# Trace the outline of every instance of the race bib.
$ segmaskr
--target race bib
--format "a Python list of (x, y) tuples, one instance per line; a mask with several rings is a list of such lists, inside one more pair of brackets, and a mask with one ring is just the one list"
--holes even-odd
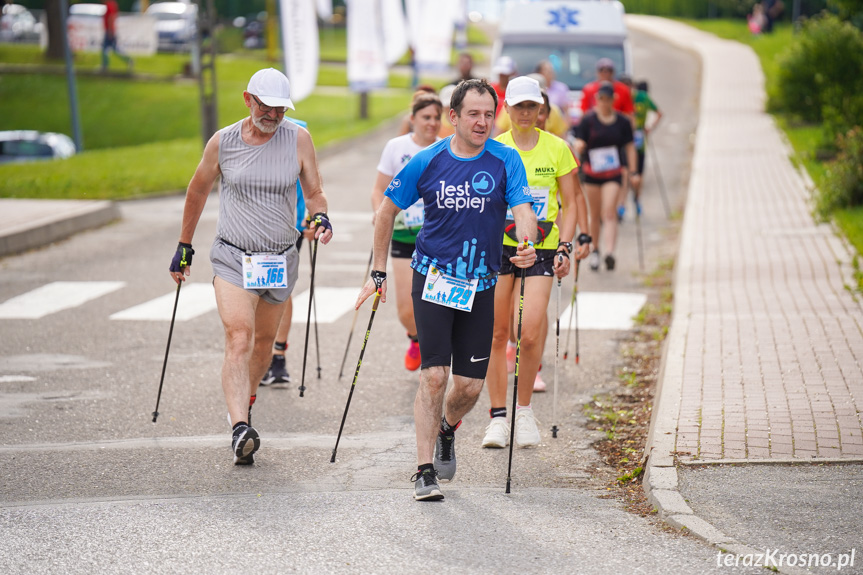
[(470, 311), (474, 300), (478, 280), (474, 279), (470, 280), (457, 278), (447, 275), (432, 265), (426, 276), (422, 297), (422, 300), (462, 311)]
[(260, 289), (287, 288), (286, 256), (277, 254), (243, 254), (244, 284), (244, 289)]
[(592, 172), (602, 172), (620, 169), (620, 161), (617, 146), (607, 146), (593, 149), (588, 151)]
[(634, 135), (634, 143), (636, 148), (640, 150), (644, 147), (644, 130), (635, 130)]
[(410, 228), (421, 227), (424, 221), (424, 203), (422, 198), (403, 211), (404, 223), (405, 227)]
[[(538, 220), (541, 221), (547, 220), (548, 216), (548, 211), (550, 191), (549, 187), (535, 187), (531, 186), (530, 190), (532, 198), (534, 211)], [(511, 220), (515, 220), (510, 207), (508, 209), (506, 215), (506, 219)]]

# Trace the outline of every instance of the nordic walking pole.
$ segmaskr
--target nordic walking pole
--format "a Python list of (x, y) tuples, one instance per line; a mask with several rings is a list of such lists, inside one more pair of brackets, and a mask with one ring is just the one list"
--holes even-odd
[(580, 260), (577, 260), (576, 265), (575, 284), (573, 296), (575, 316), (575, 362), (577, 366), (580, 361), (579, 336), (578, 307), (578, 280), (580, 268)]
[(360, 352), (353, 380), (338, 433), (335, 446), (333, 450), (330, 462), (334, 463), (336, 458), (336, 454), (348, 411), (359, 373), (364, 353), (369, 337), (375, 315), (382, 293), (381, 288), (378, 288), (373, 303), (370, 317), (367, 329)]
[(567, 360), (569, 347), (570, 337), (573, 327), (573, 314), (575, 309), (575, 305), (577, 288), (577, 282), (573, 287), (572, 297), (570, 303), (570, 314), (568, 326), (567, 336), (565, 344), (565, 348), (563, 357), (564, 361)]
[(305, 338), (305, 342), (303, 356), (303, 363), (301, 380), (301, 384), (298, 389), (300, 397), (304, 397), (304, 392), (306, 388), (304, 384), (305, 380), (307, 360), (310, 328), (312, 305), (314, 298), (314, 284), (316, 260), (318, 240), (316, 237), (314, 243), (314, 249), (312, 250), (311, 267), (310, 290), (308, 305)]
[[(553, 392), (553, 416), (552, 437), (557, 439), (558, 426), (556, 425), (557, 419), (558, 382), (559, 360), (560, 326), (560, 311), (561, 289), (561, 278), (557, 277), (557, 284), (556, 313), (556, 343)], [(558, 256), (562, 262), (563, 255)]]
[[(347, 343), (340, 369), (338, 378), (339, 380), (343, 377), (343, 372), (348, 354), (353, 333), (359, 313), (359, 309), (355, 310), (355, 311), (351, 326)], [(369, 259), (364, 278), (368, 277), (371, 269), (373, 254), (373, 250), (371, 250)]]
[(183, 281), (178, 282), (175, 299), (172, 315), (164, 360), (161, 375), (155, 410), (152, 414), (153, 416), (152, 422), (156, 424), (159, 413), (158, 410), (164, 381), (168, 357), (172, 336), (180, 291)]
[[(317, 363), (317, 378), (321, 380), (321, 370), (320, 355), (319, 340), (318, 325), (316, 303), (316, 299), (311, 299), (311, 304), (313, 307), (315, 334), (316, 353)], [(309, 245), (310, 255), (312, 255), (312, 247), (310, 242)], [(315, 246), (315, 252), (317, 247), (317, 243)]]
[(660, 193), (667, 220), (671, 218), (671, 213), (667, 197), (667, 192), (660, 168), (659, 162), (654, 149), (651, 138), (647, 138), (648, 147), (650, 148), (650, 153), (654, 160), (655, 173), (660, 189)]
[[(517, 337), (516, 356), (514, 378), (512, 409), (512, 423), (510, 431), (510, 443), (508, 468), (505, 493), (510, 494), (511, 476), (511, 472), (514, 438), (515, 418), (517, 406), (517, 390), (519, 374), (520, 356), (520, 347), (521, 341), (525, 283), (526, 269), (521, 267), (521, 275)], [(528, 238), (524, 237), (523, 249), (528, 248)]]
[(635, 189), (633, 189), (633, 197), (636, 205), (635, 208), (635, 214), (637, 237), (637, 246), (640, 272), (644, 270), (643, 240), (639, 204), (635, 195)]

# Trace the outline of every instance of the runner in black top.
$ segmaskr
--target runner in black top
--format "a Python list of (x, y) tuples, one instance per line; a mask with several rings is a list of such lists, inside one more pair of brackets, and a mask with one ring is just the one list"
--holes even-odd
[[(621, 161), (621, 150), (625, 151), (628, 166), (637, 166), (631, 120), (613, 110), (614, 92), (611, 83), (604, 83), (597, 92), (595, 108), (586, 114), (575, 130), (577, 152), (582, 158), (582, 170), (589, 208), (590, 232), (594, 242), (594, 247), (589, 259), (590, 268), (595, 271), (599, 269), (600, 255), (598, 248), (601, 223), (606, 231), (603, 240), (606, 268), (613, 271), (615, 265), (614, 250), (617, 238), (617, 198), (624, 168)], [(630, 178), (634, 186), (640, 185), (640, 174), (630, 168)]]

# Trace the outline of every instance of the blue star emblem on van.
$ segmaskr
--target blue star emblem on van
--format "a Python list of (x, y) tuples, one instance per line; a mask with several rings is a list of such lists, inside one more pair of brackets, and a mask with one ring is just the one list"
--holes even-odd
[(551, 18), (547, 25), (552, 26), (557, 26), (564, 32), (568, 26), (578, 26), (578, 21), (576, 17), (580, 11), (562, 6), (561, 8), (549, 10), (549, 14)]

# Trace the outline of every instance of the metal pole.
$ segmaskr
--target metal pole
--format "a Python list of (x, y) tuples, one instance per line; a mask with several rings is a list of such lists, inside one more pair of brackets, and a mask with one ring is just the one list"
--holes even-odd
[(73, 62), (68, 40), (66, 17), (68, 10), (68, 4), (67, 0), (60, 0), (60, 17), (62, 33), (68, 93), (73, 137), (78, 153), (83, 152), (83, 145), (77, 96), (77, 88)]

